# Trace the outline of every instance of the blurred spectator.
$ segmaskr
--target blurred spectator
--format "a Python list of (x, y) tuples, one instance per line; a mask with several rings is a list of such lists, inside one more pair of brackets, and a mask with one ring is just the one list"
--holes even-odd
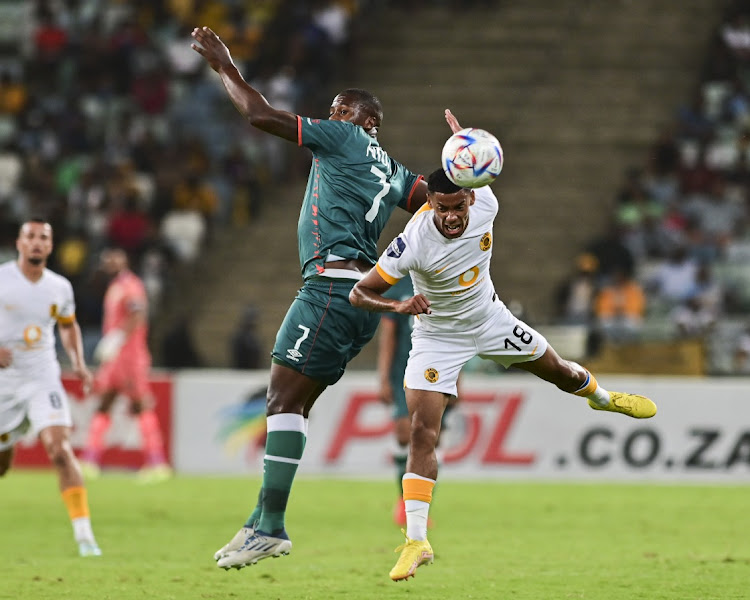
[(168, 368), (178, 369), (183, 368), (198, 368), (203, 366), (203, 362), (195, 346), (190, 326), (190, 322), (188, 316), (181, 316), (176, 321), (163, 338), (162, 347), (162, 361), (164, 366)]
[(176, 209), (181, 209), (195, 212), (203, 217), (207, 226), (212, 223), (214, 215), (217, 211), (219, 202), (216, 192), (210, 184), (203, 180), (196, 174), (190, 173), (181, 181), (175, 187), (173, 193), (173, 207)]
[(674, 306), (688, 299), (694, 292), (698, 263), (690, 257), (686, 246), (682, 245), (673, 249), (671, 253), (665, 260), (661, 261), (656, 271), (647, 283), (647, 288), (654, 293), (656, 297), (668, 305)]
[(611, 282), (603, 285), (595, 301), (595, 314), (598, 328), (606, 339), (616, 342), (632, 341), (637, 339), (641, 331), (646, 308), (646, 300), (644, 292), (640, 284), (636, 281), (625, 270), (619, 269), (614, 272)]
[(586, 247), (586, 252), (593, 255), (597, 262), (599, 279), (605, 281), (611, 277), (617, 270), (629, 274), (634, 273), (635, 261), (631, 252), (623, 242), (623, 226), (614, 218), (605, 233), (591, 242)]
[(717, 315), (713, 310), (703, 304), (700, 297), (696, 295), (689, 298), (679, 305), (674, 308), (670, 315), (671, 321), (675, 324), (677, 335), (682, 338), (699, 338), (705, 336), (716, 325)]
[(267, 357), (262, 351), (262, 347), (258, 330), (258, 310), (250, 304), (244, 311), (230, 342), (231, 348), (232, 368), (237, 369), (258, 369), (267, 367)]
[(21, 113), (26, 106), (28, 95), (27, 89), (22, 80), (16, 78), (9, 72), (3, 72), (0, 76), (0, 114), (7, 115), (17, 115)]
[(126, 251), (130, 257), (140, 257), (152, 237), (152, 225), (147, 215), (140, 206), (139, 199), (135, 192), (131, 191), (124, 200), (122, 208), (115, 211), (109, 222), (108, 231), (108, 239), (109, 243)]
[(160, 235), (168, 249), (179, 262), (190, 263), (196, 259), (200, 252), (201, 247), (206, 234), (206, 226), (205, 221), (198, 211), (185, 208), (175, 208), (167, 213), (162, 220), (160, 230)]
[(597, 291), (596, 276), (597, 278), (598, 261), (593, 255), (584, 253), (577, 257), (575, 265), (576, 269), (574, 273), (559, 286), (556, 296), (557, 317), (561, 323), (573, 325), (588, 325), (593, 314), (594, 300)]

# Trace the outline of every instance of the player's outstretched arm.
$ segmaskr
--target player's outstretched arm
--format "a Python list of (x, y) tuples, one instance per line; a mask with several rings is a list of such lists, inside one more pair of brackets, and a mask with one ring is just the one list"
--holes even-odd
[(297, 141), (297, 116), (291, 113), (273, 108), (261, 94), (246, 82), (233, 62), (231, 55), (227, 47), (209, 27), (201, 27), (193, 29), (192, 36), (198, 43), (191, 44), (191, 48), (200, 54), (219, 75), (226, 90), (237, 110), (257, 128), (282, 138), (295, 142)]
[(370, 272), (352, 288), (349, 297), (350, 302), (353, 306), (373, 312), (392, 312), (411, 315), (424, 314), (430, 314), (430, 302), (423, 294), (418, 294), (404, 301), (386, 298), (383, 295), (392, 285), (384, 280), (374, 267)]

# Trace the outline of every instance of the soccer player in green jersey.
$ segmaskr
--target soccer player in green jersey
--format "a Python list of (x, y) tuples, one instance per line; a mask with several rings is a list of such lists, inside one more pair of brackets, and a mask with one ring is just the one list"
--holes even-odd
[(256, 128), (310, 149), (313, 153), (311, 169), (298, 223), (298, 245), (304, 285), (292, 304), (278, 332), (273, 350), (267, 402), (267, 436), (262, 487), (254, 510), (238, 533), (214, 555), (220, 568), (242, 568), (264, 558), (288, 554), (292, 545), (285, 529), (285, 513), (292, 483), (305, 446), (309, 411), (323, 390), (341, 377), (347, 364), (375, 334), (379, 319), (378, 315), (352, 307), (348, 299), (352, 286), (377, 262), (377, 240), (396, 205), (413, 213), (426, 201), (426, 183), (388, 155), (376, 139), (382, 119), (382, 107), (377, 97), (362, 89), (348, 89), (335, 96), (327, 120), (307, 118), (273, 108), (259, 92), (247, 84), (233, 62), (229, 50), (211, 29), (204, 27), (193, 30), (194, 48), (220, 76), (227, 93), (239, 112)]

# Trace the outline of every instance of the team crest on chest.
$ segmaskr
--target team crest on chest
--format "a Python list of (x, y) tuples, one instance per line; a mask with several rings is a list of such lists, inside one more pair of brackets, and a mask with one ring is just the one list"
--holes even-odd
[(426, 380), (431, 383), (436, 383), (439, 378), (439, 374), (437, 370), (433, 368), (428, 368), (424, 374)]
[(491, 232), (486, 232), (482, 237), (479, 243), (481, 251), (486, 251), (490, 249), (492, 244), (492, 237)]

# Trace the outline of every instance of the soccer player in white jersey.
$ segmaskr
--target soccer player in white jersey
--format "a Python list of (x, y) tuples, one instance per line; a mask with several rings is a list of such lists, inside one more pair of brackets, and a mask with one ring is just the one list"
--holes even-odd
[(76, 321), (73, 288), (68, 280), (46, 268), (46, 262), (53, 248), (52, 227), (44, 220), (29, 220), (21, 226), (16, 244), (19, 259), (0, 264), (0, 477), (10, 469), (15, 443), (30, 429), (36, 433), (58, 475), (59, 487), (73, 526), (74, 536), (81, 556), (97, 556), (101, 554), (92, 530), (87, 495), (79, 464), (68, 440), (72, 423), (68, 400), (60, 379), (60, 368), (55, 349), (54, 326), (58, 326), (62, 343), (70, 359), (72, 368), (88, 390), (92, 378), (84, 359), (80, 329)]
[[(377, 312), (393, 312), (419, 316), (412, 333), (412, 350), (409, 356), (404, 382), (411, 421), (409, 455), (402, 485), (407, 517), (406, 541), (389, 576), (395, 581), (412, 577), (419, 565), (432, 562), (434, 553), (427, 539), (427, 518), (438, 469), (435, 451), (442, 415), (450, 397), (457, 395), (456, 382), (462, 366), (476, 355), (490, 359), (506, 367), (515, 366), (554, 384), (563, 391), (587, 398), (590, 406), (595, 409), (622, 413), (635, 418), (650, 418), (656, 413), (656, 405), (645, 396), (605, 391), (585, 368), (558, 355), (542, 335), (514, 316), (497, 296), (490, 278), (490, 265), (493, 223), (498, 210), (498, 201), (489, 187), (472, 190), (455, 186), (439, 168), (428, 177), (428, 201), (411, 219), (401, 234), (394, 239), (373, 268), (350, 292), (350, 301), (355, 306)], [(411, 275), (416, 294), (405, 300), (387, 299), (383, 294), (407, 274)], [(445, 116), (454, 132), (461, 128), (449, 110)]]

